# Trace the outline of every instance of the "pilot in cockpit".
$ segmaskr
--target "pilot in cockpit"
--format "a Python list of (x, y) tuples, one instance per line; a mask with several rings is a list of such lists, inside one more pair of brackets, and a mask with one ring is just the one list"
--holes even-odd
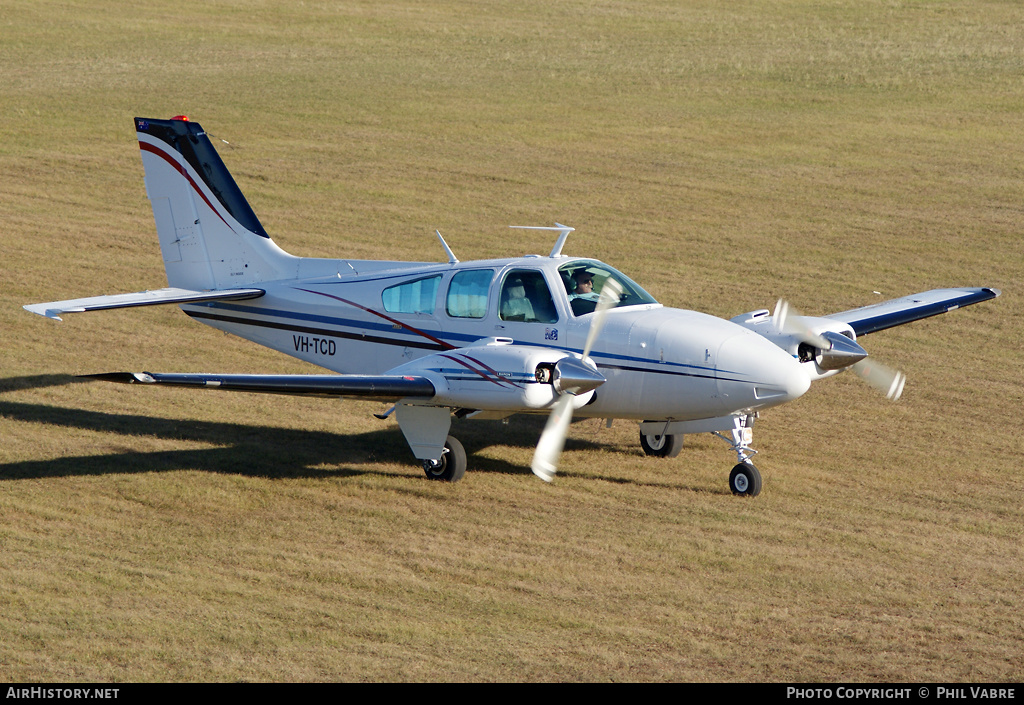
[(593, 274), (584, 268), (576, 270), (572, 275), (573, 290), (569, 292), (569, 298), (570, 306), (574, 314), (578, 316), (593, 312), (596, 307), (599, 296), (594, 291)]
[(584, 298), (596, 300), (597, 296), (593, 293), (593, 275), (585, 269), (578, 269), (572, 276), (575, 286), (569, 297), (571, 300), (577, 298)]

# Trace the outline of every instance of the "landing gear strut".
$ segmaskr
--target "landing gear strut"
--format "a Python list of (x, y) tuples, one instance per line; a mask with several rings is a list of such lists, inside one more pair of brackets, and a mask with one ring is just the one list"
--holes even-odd
[(439, 460), (423, 460), (423, 468), (428, 479), (452, 482), (456, 482), (462, 479), (467, 467), (467, 457), (463, 446), (457, 439), (449, 435), (446, 440), (443, 452)]
[(729, 487), (733, 494), (744, 496), (756, 496), (761, 492), (762, 480), (760, 473), (749, 459), (758, 452), (749, 446), (752, 441), (752, 429), (756, 416), (752, 414), (741, 417), (734, 417), (734, 427), (730, 430), (731, 439), (718, 432), (713, 433), (727, 442), (737, 454), (738, 464), (732, 469), (729, 479)]

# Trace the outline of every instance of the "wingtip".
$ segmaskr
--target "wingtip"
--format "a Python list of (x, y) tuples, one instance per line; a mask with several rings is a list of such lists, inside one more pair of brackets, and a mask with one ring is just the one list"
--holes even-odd
[(63, 309), (53, 308), (46, 308), (45, 305), (35, 304), (30, 304), (28, 305), (23, 305), (23, 309), (27, 311), (47, 318), (52, 320), (63, 321), (59, 314), (67, 312)]

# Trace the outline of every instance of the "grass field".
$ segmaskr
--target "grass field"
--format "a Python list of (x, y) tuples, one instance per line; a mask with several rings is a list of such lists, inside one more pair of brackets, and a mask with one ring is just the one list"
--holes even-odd
[[(1024, 338), (1019, 320), (1024, 280), (1024, 6), (1004, 1), (848, 0), (733, 2), (202, 2), (0, 2), (0, 681), (294, 681), (345, 680), (1022, 681), (1023, 675)], [(426, 482), (394, 423), (372, 418), (380, 405), (78, 383), (72, 375), (106, 371), (306, 372), (314, 368), (193, 323), (173, 307), (69, 316), (59, 325), (23, 312), (22, 304), (166, 285), (131, 119), (181, 114), (203, 122), (266, 229), (295, 255), (444, 260), (432, 231), (439, 227), (461, 260), (549, 251), (548, 234), (505, 229), (509, 224), (573, 225), (566, 253), (598, 257), (629, 273), (663, 303), (729, 317), (786, 298), (807, 314), (826, 314), (938, 286), (995, 286), (1004, 294), (992, 302), (867, 337), (865, 348), (910, 377), (904, 397), (893, 405), (847, 376), (820, 382), (801, 401), (765, 414), (754, 431), (765, 490), (751, 501), (727, 493), (731, 452), (713, 436), (689, 437), (681, 457), (666, 462), (642, 456), (634, 423), (576, 422), (555, 484), (540, 483), (527, 468), (544, 419), (456, 423), (471, 469), (456, 486)]]

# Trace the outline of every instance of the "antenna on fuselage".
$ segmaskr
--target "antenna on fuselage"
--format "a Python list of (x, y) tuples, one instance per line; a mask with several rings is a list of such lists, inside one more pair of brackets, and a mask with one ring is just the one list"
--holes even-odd
[(569, 234), (574, 231), (574, 228), (563, 225), (556, 222), (555, 227), (543, 226), (510, 226), (510, 228), (522, 229), (547, 230), (557, 231), (561, 233), (548, 257), (555, 258), (561, 256), (561, 251)]
[(444, 249), (448, 256), (448, 263), (451, 264), (458, 263), (459, 261), (450, 248), (438, 230), (435, 231)]

